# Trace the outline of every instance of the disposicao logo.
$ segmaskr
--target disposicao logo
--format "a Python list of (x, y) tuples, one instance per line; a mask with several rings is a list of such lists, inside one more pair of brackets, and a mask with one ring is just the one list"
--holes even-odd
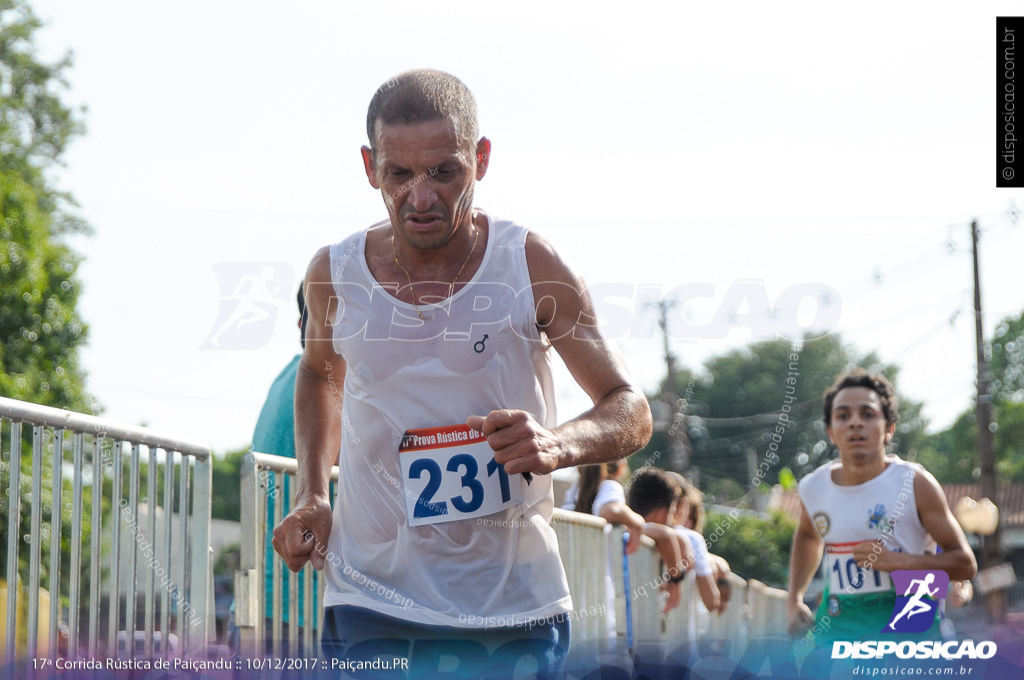
[(975, 642), (969, 639), (960, 642), (956, 641), (908, 641), (898, 642), (894, 640), (878, 641), (833, 641), (831, 659), (881, 659), (890, 654), (894, 654), (901, 659), (944, 659), (948, 660), (971, 659), (990, 659), (997, 653), (997, 644), (992, 641)]
[[(948, 574), (943, 571), (921, 570), (899, 570), (890, 573), (897, 596), (892, 616), (880, 634), (910, 634), (927, 632), (934, 624), (939, 603), (946, 595), (949, 582)], [(882, 641), (834, 641), (832, 650), (831, 659), (880, 659), (892, 653), (901, 659), (989, 659), (997, 653), (997, 643), (990, 641), (975, 642), (969, 639), (962, 641), (923, 640), (919, 641), (898, 641), (891, 639)]]
[(934, 623), (939, 604), (945, 597), (948, 589), (949, 579), (947, 572), (937, 570), (899, 570), (890, 572), (897, 595), (896, 602), (892, 617), (880, 633), (907, 634), (922, 633), (930, 629)]

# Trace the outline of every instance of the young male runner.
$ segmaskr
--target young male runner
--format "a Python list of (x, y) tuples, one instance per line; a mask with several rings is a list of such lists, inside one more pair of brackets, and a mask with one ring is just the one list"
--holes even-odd
[[(643, 446), (651, 434), (651, 412), (614, 347), (600, 337), (585, 286), (544, 239), (513, 222), (499, 219), (473, 207), (473, 189), (489, 168), (491, 142), (477, 133), (476, 107), (471, 93), (458, 79), (439, 71), (420, 70), (403, 73), (377, 89), (366, 117), (370, 145), (361, 149), (367, 180), (382, 195), (389, 218), (318, 252), (307, 270), (308, 336), (296, 383), (296, 431), (299, 478), (297, 506), (275, 530), (274, 546), (293, 570), (309, 561), (326, 571), (324, 650), (341, 660), (367, 653), (422, 660), (425, 669), (442, 654), (456, 654), (462, 665), (455, 673), (480, 675), (496, 656), (514, 661), (525, 653), (557, 675), (568, 645), (570, 598), (550, 519), (553, 503), (549, 473), (558, 468), (620, 459)], [(550, 364), (552, 346), (595, 405), (572, 421), (556, 426)], [(334, 515), (328, 496), (328, 473), (336, 459), (341, 469)]]
[[(895, 431), (898, 416), (895, 390), (885, 377), (856, 369), (839, 377), (825, 394), (823, 414), (828, 436), (839, 450), (840, 460), (825, 464), (800, 481), (799, 492), (802, 503), (801, 516), (792, 546), (787, 607), (789, 633), (794, 634), (818, 621), (816, 641), (876, 639), (894, 613), (896, 595), (889, 572), (900, 570), (944, 570), (951, 580), (969, 579), (976, 573), (976, 560), (934, 477), (920, 466), (886, 454), (885, 448)], [(802, 600), (821, 559), (824, 547), (826, 589), (815, 617)], [(927, 639), (940, 639), (938, 617), (932, 628), (921, 636)], [(943, 550), (936, 555), (936, 543)]]

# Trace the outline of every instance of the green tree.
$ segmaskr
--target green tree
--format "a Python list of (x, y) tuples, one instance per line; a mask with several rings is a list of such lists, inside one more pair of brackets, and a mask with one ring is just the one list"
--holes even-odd
[(722, 557), (729, 562), (732, 571), (745, 579), (756, 579), (772, 587), (787, 588), (789, 551), (797, 523), (782, 512), (776, 511), (767, 516), (734, 513), (728, 514), (708, 512), (703, 534), (711, 552)]
[[(977, 441), (976, 413), (971, 409), (961, 414), (952, 426), (928, 438), (919, 460), (941, 483), (972, 483), (977, 481), (976, 473), (978, 466), (976, 451)], [(994, 442), (998, 478), (1002, 481), (1015, 482), (1024, 481), (1024, 404), (996, 400), (994, 422), (996, 426)]]
[(47, 171), (59, 163), (68, 141), (83, 130), (72, 109), (62, 103), (57, 92), (67, 85), (63, 72), (71, 65), (70, 55), (50, 66), (39, 61), (32, 35), (41, 25), (27, 4), (13, 0), (0, 0), (0, 244), (0, 395), (73, 410), (86, 411), (92, 402), (86, 393), (77, 349), (86, 340), (86, 328), (76, 314), (79, 286), (76, 273), (80, 258), (61, 238), (67, 233), (88, 231), (86, 225), (72, 214), (73, 200), (55, 189)]
[[(785, 340), (761, 341), (710, 359), (700, 377), (683, 370), (676, 389), (681, 399), (685, 399), (685, 425), (692, 450), (690, 464), (699, 468), (701, 488), (734, 489), (739, 487), (714, 482), (730, 479), (744, 489), (750, 488), (758, 468), (763, 469), (762, 483), (774, 485), (782, 468), (789, 467), (798, 479), (834, 456), (821, 416), (823, 394), (839, 374), (856, 366), (883, 373), (898, 386), (896, 366), (883, 364), (874, 353), (862, 354), (844, 344), (837, 334), (806, 340), (798, 349)], [(903, 456), (916, 455), (924, 439), (921, 404), (900, 397), (900, 420), (892, 448)], [(669, 434), (657, 431), (648, 447), (633, 459), (649, 459), (655, 450), (670, 450)], [(732, 501), (736, 498), (719, 497), (719, 501)], [(659, 462), (667, 462), (668, 456), (662, 456)]]
[(997, 403), (1024, 403), (1024, 311), (1017, 317), (1007, 317), (997, 325), (990, 348), (989, 358), (992, 377), (992, 392)]
[(977, 431), (975, 414), (972, 409), (961, 414), (952, 426), (927, 438), (918, 460), (941, 483), (971, 483), (977, 481), (974, 472), (977, 467), (976, 452), (976, 443)]
[(236, 521), (240, 521), (240, 475), (242, 461), (249, 449), (244, 448), (227, 454), (222, 458), (215, 457), (213, 461), (212, 504), (211, 513), (213, 518)]
[[(88, 233), (88, 226), (73, 214), (74, 203), (70, 196), (57, 190), (51, 175), (54, 166), (59, 166), (68, 141), (84, 131), (77, 112), (62, 102), (59, 93), (68, 86), (64, 75), (71, 63), (70, 54), (50, 65), (39, 60), (33, 35), (42, 26), (27, 3), (17, 0), (0, 0), (0, 396), (80, 411), (95, 410), (85, 390), (78, 349), (86, 338), (86, 329), (76, 313), (79, 289), (76, 273), (80, 258), (62, 239), (69, 233)], [(89, 525), (71, 527), (69, 517), (50, 518), (49, 497), (54, 472), (51, 453), (54, 440), (51, 436), (44, 446), (43, 478), (43, 536), (31, 540), (41, 540), (43, 570), (59, 559), (69, 560), (70, 538), (88, 540)], [(28, 536), (32, 481), (31, 427), (23, 429), (21, 477), (22, 522), (20, 534)], [(62, 556), (50, 556), (49, 523), (62, 522)], [(0, 544), (7, 550), (7, 500), (0, 504)], [(19, 550), (21, 579), (28, 572), (28, 549)], [(10, 425), (5, 428), (3, 459), (10, 460)], [(5, 464), (0, 472), (1, 488), (8, 488), (10, 471)], [(64, 481), (64, 498), (71, 499), (70, 482)], [(10, 580), (3, 560), (3, 578)]]
[[(998, 477), (1006, 481), (1024, 481), (1024, 311), (1018, 317), (1006, 317), (997, 325), (989, 348), (991, 389), (993, 398), (995, 434), (994, 439)], [(971, 483), (977, 481), (977, 431), (975, 410), (973, 406), (963, 412), (950, 427), (929, 437), (919, 460), (942, 483)]]

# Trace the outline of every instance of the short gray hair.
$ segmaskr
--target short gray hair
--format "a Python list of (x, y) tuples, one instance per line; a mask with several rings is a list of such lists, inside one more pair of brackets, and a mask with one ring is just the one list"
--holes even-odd
[(368, 108), (367, 119), (367, 133), (374, 160), (377, 152), (376, 123), (378, 119), (385, 125), (413, 125), (426, 122), (449, 119), (456, 123), (461, 140), (461, 145), (472, 157), (478, 138), (478, 125), (475, 99), (464, 83), (457, 78), (445, 72), (429, 69), (417, 69), (404, 72), (390, 79), (377, 89)]

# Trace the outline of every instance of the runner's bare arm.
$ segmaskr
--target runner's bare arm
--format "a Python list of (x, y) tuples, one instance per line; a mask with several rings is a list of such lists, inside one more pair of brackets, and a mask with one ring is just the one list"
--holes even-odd
[(314, 257), (307, 272), (305, 298), (309, 318), (306, 331), (306, 342), (296, 377), (295, 412), (296, 456), (298, 464), (298, 480), (295, 507), (274, 530), (273, 546), (291, 570), (297, 571), (309, 560), (316, 569), (322, 569), (332, 523), (329, 489), (331, 469), (336, 462), (340, 448), (341, 426), (341, 399), (346, 363), (333, 350), (332, 327), (335, 313), (330, 273), (329, 248), (322, 248)]
[(466, 423), (487, 435), (497, 462), (502, 463), (509, 474), (527, 472), (548, 473), (556, 469), (615, 460), (635, 452), (648, 442), (652, 428), (650, 410), (644, 395), (632, 382), (625, 364), (616, 347), (601, 337), (597, 327), (593, 305), (581, 279), (574, 274), (545, 240), (531, 232), (527, 237), (526, 253), (537, 309), (538, 326), (545, 332), (576, 381), (590, 397), (594, 406), (576, 418), (548, 431), (522, 410), (493, 411), (485, 417), (471, 416)]
[(819, 566), (823, 549), (823, 542), (804, 506), (801, 503), (801, 516), (793, 538), (790, 561), (790, 573), (787, 602), (788, 633), (792, 635), (814, 624), (813, 614), (803, 601), (806, 590)]
[(930, 473), (919, 467), (914, 479), (914, 491), (918, 514), (924, 528), (934, 539), (943, 552), (932, 555), (917, 555), (893, 552), (883, 548), (880, 543), (874, 541), (864, 542), (854, 547), (853, 557), (863, 566), (868, 564), (882, 571), (931, 569), (947, 571), (951, 581), (974, 578), (977, 568), (976, 561), (963, 532), (949, 508), (940, 486)]

